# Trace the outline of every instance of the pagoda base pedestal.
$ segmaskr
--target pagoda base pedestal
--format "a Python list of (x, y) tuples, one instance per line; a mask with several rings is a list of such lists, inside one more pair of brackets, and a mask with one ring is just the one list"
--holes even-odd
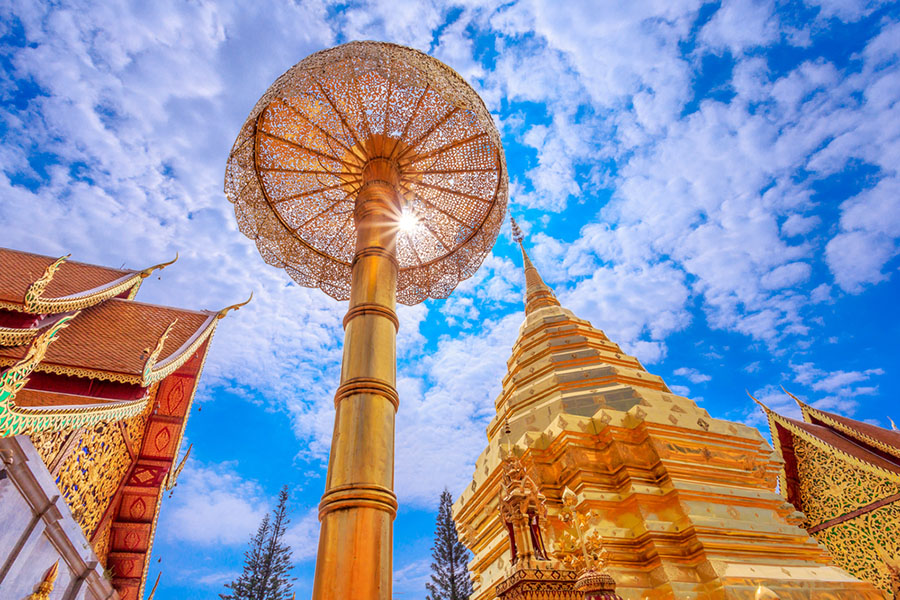
[(577, 572), (569, 570), (532, 568), (520, 568), (514, 570), (512, 574), (504, 580), (497, 584), (495, 590), (497, 600), (582, 600), (583, 594), (576, 590)]

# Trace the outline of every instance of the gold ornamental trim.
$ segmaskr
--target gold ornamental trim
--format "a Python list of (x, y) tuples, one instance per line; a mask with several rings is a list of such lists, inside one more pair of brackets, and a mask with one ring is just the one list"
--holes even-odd
[(895, 457), (900, 458), (900, 449), (880, 441), (862, 432), (833, 419), (821, 411), (801, 401), (795, 396), (786, 390), (783, 390), (795, 400), (801, 409), (805, 421), (810, 422), (809, 416), (812, 414), (817, 419), (854, 438), (861, 440)]
[(379, 379), (363, 377), (356, 377), (348, 380), (339, 386), (335, 394), (334, 400), (335, 406), (341, 401), (353, 395), (360, 394), (370, 394), (383, 396), (392, 403), (396, 411), (399, 407), (399, 396), (395, 386), (386, 381)]
[(0, 326), (0, 346), (18, 346), (23, 345), (31, 341), (36, 335), (39, 329), (35, 328), (12, 328)]
[(350, 321), (356, 317), (367, 314), (375, 314), (387, 318), (394, 325), (395, 329), (399, 331), (399, 321), (396, 312), (385, 306), (375, 303), (361, 303), (350, 308), (343, 318), (342, 324), (345, 330)]
[(253, 292), (246, 301), (225, 307), (216, 313), (210, 314), (203, 326), (196, 332), (177, 350), (159, 363), (156, 362), (167, 337), (178, 320), (173, 321), (158, 340), (157, 345), (146, 361), (142, 372), (141, 381), (142, 385), (147, 386), (153, 383), (160, 381), (174, 372), (190, 359), (203, 343), (212, 336), (219, 321), (225, 317), (229, 312), (238, 310), (248, 304), (253, 298)]
[[(149, 571), (150, 562), (149, 558), (152, 554), (152, 550), (162, 501), (165, 490), (165, 486), (160, 486), (158, 494), (149, 536), (149, 541), (142, 573), (138, 596), (139, 598), (143, 597), (146, 581)], [(178, 456), (185, 435), (186, 427), (199, 384), (199, 381), (203, 371), (209, 352), (204, 353), (191, 390), (183, 422), (180, 428), (178, 440), (175, 446), (174, 457)], [(237, 308), (232, 307), (228, 307), (220, 311), (219, 315), (223, 316), (231, 309), (237, 310)], [(214, 331), (206, 338), (211, 340), (214, 333)]]
[(8, 437), (25, 433), (30, 434), (46, 431), (58, 431), (78, 427), (89, 427), (103, 422), (128, 418), (142, 412), (149, 398), (148, 394), (137, 400), (112, 404), (108, 403), (74, 407), (20, 407), (15, 404), (15, 396), (26, 384), (31, 374), (44, 357), (50, 344), (55, 340), (58, 334), (79, 313), (75, 313), (61, 319), (34, 340), (24, 357), (9, 368), (0, 375), (0, 437)]
[(396, 516), (398, 505), (396, 494), (389, 487), (373, 484), (349, 484), (332, 488), (326, 491), (319, 504), (319, 521), (327, 514), (334, 511), (354, 507), (365, 507), (388, 512), (392, 517)]
[[(95, 379), (105, 381), (141, 385), (142, 381), (141, 376), (137, 375), (92, 369), (88, 368), (49, 364), (40, 363), (34, 366), (34, 371), (60, 375)], [(8, 358), (0, 358), (0, 367), (12, 365), (16, 364), (16, 359)]]
[(44, 291), (62, 265), (72, 254), (62, 256), (47, 267), (41, 277), (29, 286), (24, 298), (24, 305), (7, 305), (17, 311), (35, 314), (54, 314), (79, 310), (93, 306), (130, 290), (128, 298), (133, 299), (142, 280), (149, 276), (155, 271), (166, 267), (174, 263), (179, 258), (176, 252), (176, 257), (170, 261), (151, 266), (147, 268), (121, 277), (104, 285), (71, 295), (55, 298), (43, 298)]

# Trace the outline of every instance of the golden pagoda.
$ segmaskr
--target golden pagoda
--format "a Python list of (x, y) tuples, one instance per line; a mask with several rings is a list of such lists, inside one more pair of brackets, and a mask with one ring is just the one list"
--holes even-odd
[(762, 405), (767, 416), (774, 445), (783, 462), (780, 472), (780, 489), (789, 502), (806, 517), (801, 525), (832, 555), (834, 562), (858, 578), (866, 580), (898, 599), (900, 590), (900, 432), (888, 430), (815, 408), (792, 396), (801, 408), (803, 421), (782, 416)]
[[(554, 558), (564, 558), (568, 551), (559, 519), (566, 487), (576, 495), (575, 510), (599, 515), (587, 523), (586, 536), (597, 536), (605, 551), (605, 567), (624, 600), (754, 599), (758, 590), (767, 588), (781, 599), (883, 599), (882, 592), (833, 565), (826, 551), (802, 528), (803, 516), (775, 490), (782, 464), (756, 428), (711, 417), (692, 400), (672, 393), (661, 378), (646, 371), (637, 359), (626, 354), (602, 332), (561, 305), (529, 259), (522, 246), (526, 283), (525, 314), (496, 403), (496, 415), (487, 428), (488, 446), (477, 459), (473, 478), (454, 505), (454, 516), (462, 541), (473, 553), (474, 600), (496, 599), (522, 571), (511, 551), (514, 539), (501, 514), (504, 462), (511, 452), (525, 467), (547, 501), (548, 521), (547, 550)], [(516, 596), (524, 599), (543, 597), (535, 591)], [(521, 246), (521, 234), (514, 225), (514, 236)]]
[[(44, 575), (55, 560), (52, 576), (67, 598), (135, 600), (142, 597), (163, 493), (173, 488), (187, 456), (178, 461), (185, 427), (211, 339), (219, 320), (234, 306), (217, 312), (187, 310), (134, 301), (143, 279), (171, 262), (141, 270), (115, 269), (0, 248), (0, 458), (0, 598), (24, 598), (30, 593), (47, 595), (54, 585)], [(44, 577), (39, 590), (32, 585)]]

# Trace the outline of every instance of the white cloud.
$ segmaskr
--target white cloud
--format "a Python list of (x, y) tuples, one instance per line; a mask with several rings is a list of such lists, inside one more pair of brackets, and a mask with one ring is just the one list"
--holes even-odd
[(673, 374), (680, 377), (683, 377), (696, 384), (707, 382), (712, 379), (709, 375), (702, 373), (695, 368), (681, 367), (672, 372)]
[(284, 541), (292, 550), (292, 556), (295, 564), (316, 557), (320, 525), (317, 508), (313, 508), (301, 515), (292, 514), (290, 524), (285, 535)]
[(900, 252), (897, 240), (900, 236), (900, 178), (889, 178), (881, 181), (874, 187), (841, 204), (841, 232), (830, 241), (826, 248), (826, 258), (838, 284), (846, 291), (859, 292), (865, 283), (876, 283), (888, 278), (882, 269), (888, 261)]
[(669, 385), (669, 387), (673, 393), (681, 396), (688, 397), (690, 396), (690, 390), (688, 387), (680, 385)]
[(874, 376), (884, 375), (884, 371), (879, 368), (869, 369), (862, 371), (846, 371), (840, 370), (828, 372), (817, 368), (810, 362), (792, 365), (795, 375), (795, 381), (804, 385), (815, 391), (846, 396), (871, 393), (875, 388), (867, 388), (855, 387), (854, 384), (868, 381)]
[(258, 484), (251, 480), (246, 480), (239, 475), (234, 463), (203, 464), (194, 459), (189, 459), (172, 499), (163, 511), (165, 535), (171, 539), (200, 546), (235, 545), (245, 544), (256, 530), (267, 510), (266, 501)]
[(726, 49), (737, 55), (751, 48), (769, 45), (779, 39), (779, 25), (774, 13), (774, 3), (769, 0), (731, 0), (723, 3), (700, 33), (699, 37), (701, 41), (712, 49)]

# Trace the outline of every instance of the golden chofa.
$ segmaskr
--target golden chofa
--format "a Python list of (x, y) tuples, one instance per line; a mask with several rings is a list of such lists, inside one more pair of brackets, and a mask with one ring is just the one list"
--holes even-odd
[(336, 299), (348, 300), (341, 379), (335, 397), (335, 425), (323, 498), (319, 507), (321, 527), (313, 593), (315, 600), (391, 599), (392, 525), (398, 506), (393, 488), (395, 414), (400, 402), (396, 389), (396, 302), (413, 305), (427, 298), (446, 298), (461, 281), (475, 273), (496, 239), (506, 209), (508, 181), (500, 137), (483, 102), (466, 82), (446, 65), (418, 51), (387, 43), (355, 42), (310, 55), (278, 79), (259, 101), (242, 128), (228, 161), (224, 191), (234, 206), (240, 230), (255, 241), (266, 263), (283, 268), (301, 285), (319, 288)]

